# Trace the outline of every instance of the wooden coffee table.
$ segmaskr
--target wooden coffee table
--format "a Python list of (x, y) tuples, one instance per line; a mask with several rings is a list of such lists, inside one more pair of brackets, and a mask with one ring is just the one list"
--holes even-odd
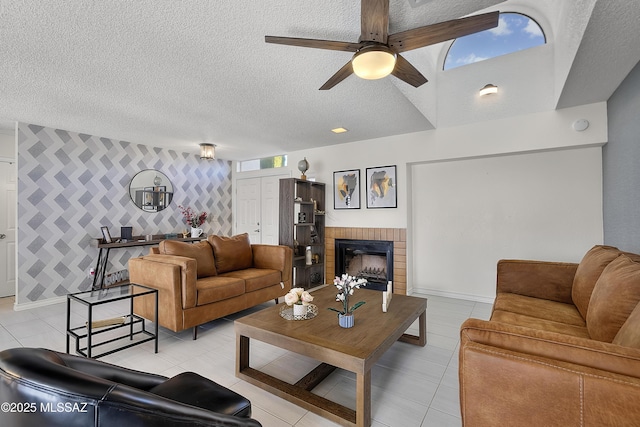
[[(331, 306), (339, 309), (341, 303), (335, 302), (336, 292), (335, 286), (326, 286), (313, 292), (314, 303), (318, 308), (318, 315), (313, 319), (297, 321), (283, 319), (279, 313), (281, 304), (260, 311), (235, 321), (236, 341), (236, 376), (295, 404), (344, 426), (370, 427), (371, 421), (371, 369), (379, 358), (398, 340), (421, 346), (426, 345), (426, 299), (395, 294), (387, 312), (382, 312), (382, 292), (358, 288), (352, 298), (353, 303), (364, 300), (366, 304), (355, 310), (355, 326), (346, 330), (338, 325), (337, 313), (326, 309)], [(304, 355), (322, 362), (317, 368), (293, 385), (249, 367), (251, 338)], [(330, 374), (337, 367), (356, 373), (356, 411), (312, 393), (311, 390)], [(417, 318), (419, 323), (419, 336), (409, 335), (404, 333)]]

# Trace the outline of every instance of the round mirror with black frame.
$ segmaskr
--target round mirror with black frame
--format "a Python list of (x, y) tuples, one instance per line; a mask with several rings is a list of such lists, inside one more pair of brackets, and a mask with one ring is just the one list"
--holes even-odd
[(153, 169), (148, 169), (137, 173), (132, 179), (129, 186), (129, 192), (131, 199), (137, 207), (147, 212), (158, 212), (168, 207), (173, 197), (173, 187), (171, 182), (167, 176), (161, 172)]

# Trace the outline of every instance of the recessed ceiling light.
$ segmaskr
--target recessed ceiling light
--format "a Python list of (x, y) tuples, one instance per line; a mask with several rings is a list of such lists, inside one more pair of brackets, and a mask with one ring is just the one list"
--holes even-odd
[(331, 130), (334, 133), (338, 134), (348, 132), (348, 129), (342, 127), (338, 127)]
[(479, 92), (480, 96), (485, 96), (490, 94), (494, 94), (498, 92), (498, 87), (492, 84), (486, 84)]

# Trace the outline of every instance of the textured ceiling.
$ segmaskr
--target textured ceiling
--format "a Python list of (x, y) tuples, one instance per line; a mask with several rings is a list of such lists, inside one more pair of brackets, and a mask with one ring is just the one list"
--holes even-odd
[[(406, 56), (430, 81), (417, 90), (392, 77), (370, 82), (351, 76), (328, 92), (317, 89), (352, 57), (350, 53), (265, 44), (264, 35), (358, 41), (361, 2), (340, 0), (306, 1), (265, 0), (257, 3), (232, 0), (205, 1), (145, 0), (68, 0), (63, 2), (34, 0), (0, 0), (0, 124), (20, 121), (150, 145), (196, 152), (198, 142), (217, 143), (220, 159), (247, 159), (304, 149), (462, 124), (475, 120), (490, 120), (512, 115), (606, 100), (640, 58), (639, 2), (524, 0), (390, 0), (390, 33), (394, 33), (482, 11), (498, 10), (526, 13), (542, 24), (548, 38), (547, 50), (520, 53), (443, 73), (440, 65), (448, 43), (408, 52)], [(500, 98), (500, 106), (479, 105), (470, 95), (495, 76), (515, 96)], [(539, 79), (540, 70), (517, 65), (542, 62), (549, 77)], [(335, 136), (329, 130), (342, 125), (350, 132)], [(549, 94), (540, 91), (537, 85), (550, 85)]]

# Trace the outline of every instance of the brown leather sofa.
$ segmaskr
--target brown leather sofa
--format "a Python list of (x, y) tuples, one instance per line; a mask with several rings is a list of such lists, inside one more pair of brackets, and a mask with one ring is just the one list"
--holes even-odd
[[(285, 295), (291, 287), (293, 251), (288, 246), (251, 244), (246, 233), (232, 237), (212, 236), (195, 244), (169, 240), (164, 241), (149, 255), (129, 260), (130, 282), (158, 289), (159, 305), (159, 325), (176, 332), (193, 327), (193, 339), (197, 338), (197, 326)], [(133, 312), (148, 319), (154, 319), (154, 307), (150, 299), (135, 299)]]
[(490, 320), (469, 319), (462, 324), (459, 358), (460, 403), (463, 425), (467, 427), (500, 425), (529, 426), (640, 426), (640, 299), (640, 255), (624, 252), (610, 246), (596, 246), (587, 253), (579, 264), (541, 261), (500, 260), (497, 269), (497, 295)]

